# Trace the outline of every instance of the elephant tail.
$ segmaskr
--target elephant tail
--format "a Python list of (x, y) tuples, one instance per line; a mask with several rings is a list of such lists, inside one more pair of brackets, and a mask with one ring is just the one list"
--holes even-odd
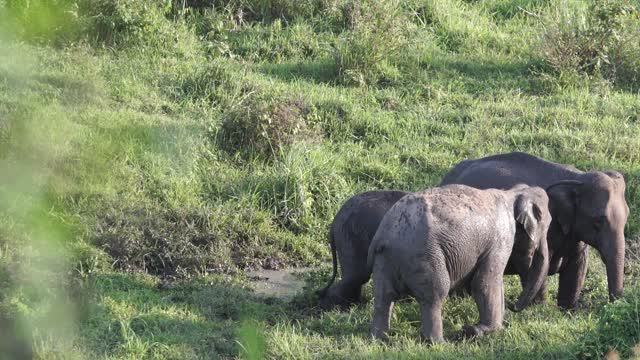
[(329, 289), (333, 284), (337, 276), (337, 258), (336, 247), (334, 238), (333, 233), (333, 231), (329, 231), (329, 239), (332, 256), (333, 273), (331, 279), (324, 289), (320, 290), (318, 294), (319, 294), (320, 297), (325, 297)]
[(383, 244), (380, 244), (379, 238), (378, 236), (374, 236), (368, 250), (367, 261), (367, 268), (369, 273), (372, 273), (373, 271), (374, 260), (377, 253), (381, 252), (383, 248)]

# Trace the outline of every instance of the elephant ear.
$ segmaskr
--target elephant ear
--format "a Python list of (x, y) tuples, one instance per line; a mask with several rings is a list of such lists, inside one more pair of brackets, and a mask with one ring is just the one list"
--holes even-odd
[(546, 190), (549, 200), (549, 209), (554, 220), (558, 222), (564, 235), (568, 235), (571, 231), (575, 222), (578, 193), (577, 188), (583, 184), (582, 182), (570, 180), (566, 180), (550, 185)]
[(521, 195), (518, 199), (515, 212), (516, 220), (519, 223), (523, 226), (530, 240), (533, 241), (537, 238), (538, 225), (542, 217), (542, 212), (538, 205), (525, 195)]

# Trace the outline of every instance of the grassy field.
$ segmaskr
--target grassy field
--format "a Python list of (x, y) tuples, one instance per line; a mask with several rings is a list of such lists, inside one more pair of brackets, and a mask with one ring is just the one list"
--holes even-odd
[[(118, 0), (0, 0), (0, 331), (0, 358), (12, 359), (30, 351), (42, 359), (346, 358), (487, 358), (531, 359), (602, 358), (611, 348), (625, 357), (640, 351), (640, 267), (640, 24), (637, 1), (453, 0), (299, 0), (122, 1)], [(419, 308), (412, 300), (398, 304), (392, 322), (393, 333), (388, 345), (370, 339), (371, 287), (366, 287), (367, 302), (346, 312), (317, 312), (314, 291), (324, 286), (330, 275), (327, 227), (344, 200), (361, 191), (375, 189), (419, 190), (435, 184), (459, 160), (515, 150), (524, 151), (583, 169), (615, 169), (625, 175), (629, 208), (625, 299), (608, 305), (604, 267), (593, 250), (580, 310), (563, 313), (554, 307), (558, 278), (552, 276), (548, 302), (507, 317), (505, 329), (484, 338), (429, 347), (418, 340)], [(305, 291), (288, 301), (256, 295), (244, 271), (250, 268), (276, 269), (296, 266), (319, 268), (305, 276)], [(450, 299), (444, 309), (445, 336), (451, 337), (466, 323), (478, 320), (472, 299)], [(517, 279), (507, 278), (506, 296), (512, 301), (521, 290)]]

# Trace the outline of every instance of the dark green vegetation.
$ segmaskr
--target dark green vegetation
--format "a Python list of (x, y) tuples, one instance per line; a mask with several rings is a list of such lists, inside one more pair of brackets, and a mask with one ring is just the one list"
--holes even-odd
[[(0, 0), (0, 330), (18, 339), (0, 339), (2, 350), (26, 351), (30, 342), (37, 358), (144, 358), (167, 359), (246, 357), (301, 358), (439, 357), (444, 358), (598, 358), (611, 347), (628, 356), (640, 339), (639, 301), (640, 181), (640, 42), (637, 2), (607, 1), (590, 2), (529, 0), (440, 1), (252, 0), (223, 1)], [(508, 328), (480, 340), (430, 348), (418, 342), (419, 310), (413, 301), (397, 305), (388, 346), (369, 339), (370, 305), (345, 312), (315, 313), (313, 292), (328, 280), (327, 226), (343, 201), (359, 191), (388, 188), (418, 190), (437, 183), (443, 173), (460, 160), (513, 150), (525, 151), (584, 169), (615, 169), (625, 174), (631, 214), (627, 229), (628, 269), (625, 300), (607, 306), (606, 282), (600, 260), (593, 254), (580, 310), (564, 314), (548, 304), (508, 316)], [(308, 289), (290, 303), (253, 295), (242, 271), (248, 267), (285, 267), (297, 265), (322, 266), (308, 278)], [(473, 301), (449, 300), (444, 311), (446, 337), (477, 317)], [(507, 295), (511, 301), (520, 290), (515, 278), (508, 278)], [(557, 278), (553, 278), (548, 302), (554, 303)]]

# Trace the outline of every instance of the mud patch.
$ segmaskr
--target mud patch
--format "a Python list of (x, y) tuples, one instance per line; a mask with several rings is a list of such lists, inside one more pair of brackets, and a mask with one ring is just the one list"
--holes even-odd
[(256, 294), (269, 297), (274, 297), (282, 299), (286, 299), (290, 298), (303, 289), (305, 283), (303, 279), (303, 274), (313, 269), (308, 268), (291, 268), (293, 269), (269, 270), (262, 269), (260, 270), (247, 272), (247, 276), (252, 282)]

